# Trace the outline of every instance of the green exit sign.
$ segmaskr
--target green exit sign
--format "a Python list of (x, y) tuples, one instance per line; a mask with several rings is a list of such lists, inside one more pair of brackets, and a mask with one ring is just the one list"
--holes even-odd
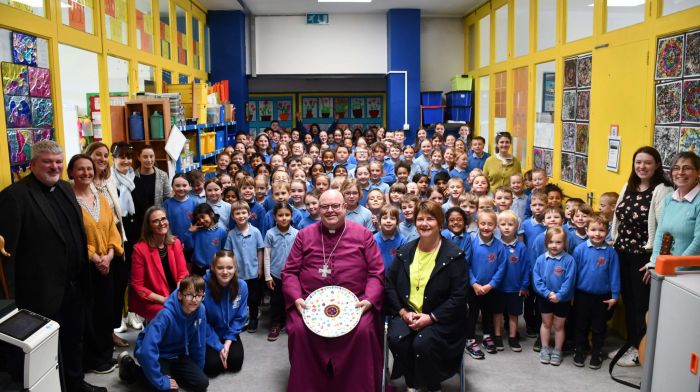
[(319, 25), (328, 25), (329, 23), (329, 15), (326, 13), (307, 13), (306, 16), (306, 24)]

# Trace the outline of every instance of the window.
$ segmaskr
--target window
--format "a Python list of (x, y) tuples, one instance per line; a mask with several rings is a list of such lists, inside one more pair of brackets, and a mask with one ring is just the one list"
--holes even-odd
[(136, 0), (136, 8), (135, 12), (136, 16), (136, 44), (137, 48), (149, 53), (153, 53), (153, 25), (152, 2), (149, 0)]
[(513, 138), (512, 152), (521, 162), (524, 167), (527, 157), (527, 120), (528, 98), (528, 66), (513, 69), (513, 81), (514, 91), (512, 103), (513, 110), (512, 117), (512, 124), (511, 131)]
[(508, 56), (508, 6), (507, 4), (496, 10), (495, 17), (496, 26), (495, 31), (495, 42), (496, 46), (495, 51), (495, 62), (500, 62), (506, 60)]
[(200, 57), (201, 49), (201, 37), (200, 24), (198, 19), (192, 16), (192, 25), (193, 47), (193, 62), (194, 68), (198, 70), (201, 69), (201, 55)]
[(94, 34), (94, 11), (92, 7), (93, 2), (70, 0), (61, 0), (61, 18), (64, 25), (69, 26), (80, 31), (85, 32), (90, 34)]
[(471, 24), (468, 28), (468, 69), (471, 70), (475, 69), (476, 61), (476, 28), (475, 24)]
[(645, 2), (644, 0), (607, 0), (607, 16), (606, 31), (611, 31), (643, 22), (644, 18)]
[(700, 0), (663, 0), (662, 5), (662, 15), (664, 16), (684, 10), (688, 9), (693, 7), (700, 6)]
[(514, 44), (515, 57), (525, 55), (529, 52), (530, 28), (529, 24), (530, 12), (530, 0), (515, 0), (515, 21)]
[(490, 77), (487, 75), (479, 78), (478, 88), (479, 94), (479, 133), (486, 141), (485, 151), (488, 147), (490, 140), (489, 124), (490, 120), (490, 112), (489, 108), (490, 102)]
[(580, 39), (592, 36), (593, 28), (594, 7), (592, 5), (592, 0), (567, 0), (566, 42), (571, 42)]
[(556, 42), (556, 28), (557, 0), (537, 0), (537, 50), (542, 50), (554, 47)]
[(481, 67), (488, 66), (490, 63), (490, 15), (485, 15), (479, 22), (479, 44), (480, 48), (479, 65)]
[(176, 27), (177, 33), (176, 39), (177, 45), (177, 61), (181, 64), (186, 65), (188, 64), (187, 41), (187, 28), (186, 15), (185, 10), (176, 5)]
[(170, 17), (169, 0), (159, 0), (159, 17), (160, 39), (160, 50), (161, 56), (167, 59), (171, 59), (171, 40), (170, 21)]

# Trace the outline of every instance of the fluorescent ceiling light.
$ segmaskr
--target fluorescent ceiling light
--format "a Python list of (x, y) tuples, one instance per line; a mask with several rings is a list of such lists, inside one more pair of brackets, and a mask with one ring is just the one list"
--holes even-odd
[[(607, 3), (606, 1), (608, 7), (634, 7), (639, 6), (644, 4), (646, 2), (643, 0), (607, 0)], [(587, 6), (592, 7), (595, 5), (592, 3)]]
[(319, 3), (369, 3), (373, 0), (318, 0)]

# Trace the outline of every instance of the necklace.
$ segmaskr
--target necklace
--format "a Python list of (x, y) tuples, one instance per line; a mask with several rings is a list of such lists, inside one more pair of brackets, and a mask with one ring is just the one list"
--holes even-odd
[(344, 234), (347, 226), (344, 226), (343, 230), (335, 245), (328, 256), (328, 258), (326, 258), (325, 248), (324, 237), (322, 230), (322, 225), (319, 225), (321, 232), (322, 247), (323, 255), (323, 267), (318, 270), (322, 277), (325, 278), (333, 271), (329, 267), (330, 260), (332, 256)]

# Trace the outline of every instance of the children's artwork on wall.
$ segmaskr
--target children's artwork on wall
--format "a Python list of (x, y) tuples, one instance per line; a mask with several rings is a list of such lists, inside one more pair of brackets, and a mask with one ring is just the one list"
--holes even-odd
[(683, 57), (684, 35), (678, 35), (665, 38), (659, 40), (657, 48), (657, 52), (656, 71), (655, 76), (657, 81), (658, 80), (677, 78), (682, 75), (683, 65)]
[(53, 127), (53, 108), (51, 99), (35, 98), (31, 98), (31, 114), (32, 126), (37, 128), (48, 127)]
[(590, 90), (578, 90), (576, 97), (576, 119), (582, 121), (589, 121), (590, 97)]
[(29, 67), (28, 73), (29, 79), (29, 95), (33, 97), (42, 97), (47, 98), (51, 97), (50, 73), (49, 69), (43, 68), (33, 67)]
[(19, 96), (5, 96), (5, 105), (6, 121), (8, 128), (12, 128), (31, 127), (31, 110), (29, 97)]
[(543, 75), (542, 98), (542, 112), (549, 113), (553, 113), (555, 104), (555, 72), (544, 72)]
[(544, 149), (544, 168), (548, 177), (552, 177), (553, 175), (553, 150), (548, 149)]
[(562, 129), (562, 151), (573, 152), (575, 151), (576, 141), (576, 123), (568, 122), (564, 122)]
[(670, 168), (671, 162), (674, 155), (678, 152), (679, 144), (679, 126), (656, 126), (654, 134), (654, 146), (660, 154), (662, 158), (662, 163), (664, 168)]
[(576, 120), (576, 101), (577, 93), (574, 89), (574, 91), (563, 91), (562, 116), (562, 121), (572, 120)]
[(588, 150), (589, 130), (589, 123), (576, 123), (576, 139), (575, 152), (582, 154), (587, 154)]
[(248, 122), (252, 122), (257, 121), (257, 102), (253, 101), (250, 101), (246, 103), (246, 121)]
[(40, 128), (38, 129), (34, 129), (33, 132), (33, 142), (36, 143), (43, 140), (53, 140), (53, 130), (50, 128)]
[(668, 124), (679, 123), (681, 118), (681, 101), (682, 97), (681, 90), (682, 88), (681, 81), (658, 84), (656, 87), (656, 124)]
[(564, 67), (564, 89), (577, 88), (577, 58), (570, 58), (565, 60)]
[(685, 123), (700, 123), (700, 79), (683, 80), (683, 101), (681, 111), (681, 121)]
[(333, 98), (331, 97), (321, 97), (320, 99), (319, 97), (320, 103), (320, 114), (322, 118), (328, 118), (332, 117), (333, 109)]
[(348, 117), (348, 102), (349, 102), (348, 98), (344, 97), (336, 97), (334, 99), (335, 111), (335, 115), (339, 117), (340, 118), (344, 118)]
[(33, 137), (32, 130), (28, 129), (13, 129), (7, 131), (8, 142), (10, 157), (10, 164), (17, 164), (27, 162), (31, 159), (31, 148), (33, 144)]
[(373, 97), (367, 99), (367, 109), (369, 117), (373, 118), (377, 118), (380, 116), (381, 112), (381, 100), (378, 98)]
[(561, 169), (562, 169), (561, 174), (561, 179), (566, 182), (573, 183), (574, 181), (574, 177), (575, 155), (567, 153), (561, 153), (562, 164)]
[(277, 101), (277, 103), (278, 117), (279, 121), (288, 121), (290, 118), (292, 103), (293, 102), (285, 100), (283, 101)]
[(5, 95), (29, 95), (29, 79), (27, 66), (12, 63), (2, 62), (1, 67), (3, 91)]
[(681, 127), (680, 132), (679, 151), (690, 151), (696, 154), (700, 154), (700, 127)]
[(584, 56), (578, 58), (577, 63), (577, 88), (588, 88), (591, 86), (592, 66), (592, 56)]
[(587, 162), (588, 156), (575, 156), (575, 161), (574, 176), (573, 183), (574, 183), (582, 187), (586, 187), (587, 183)]
[(304, 98), (302, 101), (302, 116), (306, 118), (318, 118), (318, 98)]
[(17, 64), (22, 64), (36, 66), (37, 62), (37, 41), (36, 37), (18, 32), (12, 32), (12, 54), (13, 62)]
[(533, 167), (537, 168), (544, 169), (548, 177), (552, 177), (552, 168), (553, 150), (536, 147), (533, 150)]
[(259, 102), (259, 109), (260, 121), (266, 122), (267, 121), (271, 121), (272, 119), (273, 106), (271, 101), (267, 100), (264, 100)]
[(360, 118), (364, 117), (364, 112), (365, 102), (364, 98), (352, 98), (351, 100), (352, 116), (354, 118)]
[(700, 31), (695, 31), (686, 35), (685, 40), (686, 45), (684, 53), (685, 57), (684, 66), (684, 76), (696, 76), (700, 75)]

